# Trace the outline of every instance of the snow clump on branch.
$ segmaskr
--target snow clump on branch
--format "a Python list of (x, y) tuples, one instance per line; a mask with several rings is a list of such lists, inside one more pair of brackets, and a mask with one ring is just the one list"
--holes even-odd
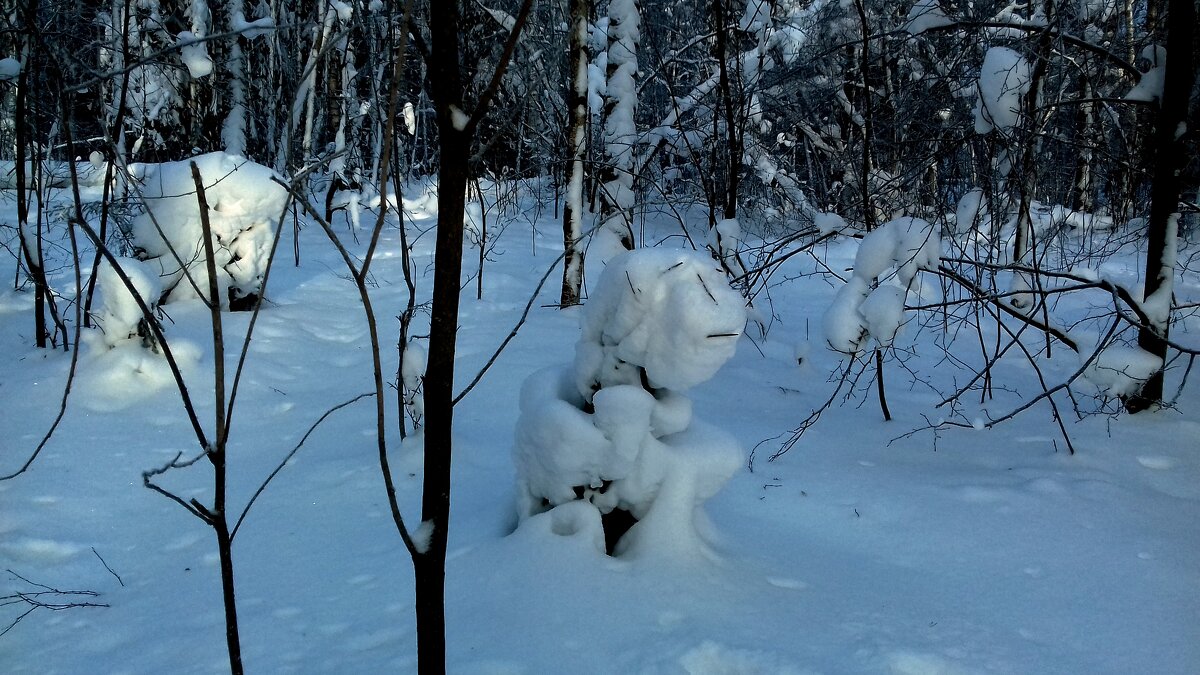
[(852, 276), (840, 290), (825, 313), (823, 322), (826, 341), (830, 348), (846, 354), (854, 354), (860, 351), (868, 337), (873, 337), (882, 346), (889, 346), (898, 332), (903, 319), (904, 304), (920, 270), (936, 270), (940, 261), (941, 242), (934, 226), (926, 221), (910, 217), (903, 217), (888, 222), (863, 237), (856, 256)]
[(975, 132), (985, 134), (995, 129), (1004, 130), (1015, 126), (1019, 120), (1021, 109), (1021, 98), (1028, 93), (1032, 79), (1032, 68), (1030, 63), (1014, 50), (1004, 47), (991, 47), (986, 53), (977, 85), (979, 97), (975, 110)]

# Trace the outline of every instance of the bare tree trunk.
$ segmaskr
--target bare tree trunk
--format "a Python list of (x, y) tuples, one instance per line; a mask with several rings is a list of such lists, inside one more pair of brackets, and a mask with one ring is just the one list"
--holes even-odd
[(214, 493), (212, 509), (201, 512), (216, 534), (219, 554), (226, 628), (227, 648), (232, 674), (239, 675), (243, 672), (237, 614), (232, 555), (232, 539), (230, 535), (226, 510), (226, 480), (227, 476), (226, 451), (228, 432), (226, 414), (225, 371), (225, 356), (220, 297), (214, 257), (213, 238), (208, 215), (209, 209), (200, 172), (195, 162), (191, 162), (190, 168), (197, 193), (197, 203), (200, 216), (208, 282), (206, 303), (209, 307), (214, 351), (214, 388), (215, 442), (206, 449), (206, 455), (214, 469)]
[[(1170, 298), (1174, 272), (1174, 253), (1178, 219), (1178, 205), (1181, 189), (1180, 173), (1186, 161), (1184, 149), (1177, 140), (1178, 132), (1186, 122), (1191, 94), (1195, 80), (1194, 60), (1196, 8), (1194, 0), (1169, 0), (1166, 73), (1154, 135), (1154, 173), (1151, 191), (1151, 208), (1148, 237), (1144, 299), (1159, 295), (1166, 311), (1151, 313), (1152, 325), (1141, 327), (1137, 341), (1141, 348), (1165, 361), (1170, 323)], [(1125, 408), (1132, 413), (1148, 410), (1163, 399), (1163, 373), (1160, 369), (1143, 386), (1139, 392), (1125, 401)]]
[[(869, 20), (862, 0), (855, 0), (855, 7), (859, 17), (862, 37), (862, 43), (859, 47), (859, 67), (862, 89), (861, 110), (863, 119), (861, 127), (863, 145), (860, 162), (863, 220), (864, 230), (870, 232), (877, 226), (875, 209), (872, 201), (871, 188), (871, 176), (874, 171), (874, 165), (872, 153), (872, 145), (874, 141), (872, 89), (869, 74), (871, 57)], [(879, 377), (882, 382), (881, 364)]]
[[(15, 173), (17, 193), (17, 213), (22, 255), (28, 273), (34, 284), (35, 299), (34, 314), (36, 344), (39, 349), (47, 347), (49, 334), (45, 312), (47, 289), (37, 246), (33, 245), (28, 235), (30, 178), (27, 171), (29, 162), (37, 160), (29, 150), (30, 143), (28, 126), (29, 84), (35, 51), (33, 28), (36, 24), (38, 1), (32, 0), (26, 5), (22, 23), (28, 32), (25, 36), (20, 71), (17, 82), (14, 117), (16, 150)], [(40, 242), (41, 232), (41, 221), (38, 217), (36, 237)]]
[(422, 502), (421, 543), (412, 550), (416, 591), (415, 602), (418, 639), (418, 671), (423, 674), (445, 673), (445, 568), (451, 495), (452, 443), (456, 339), (458, 329), (465, 199), (471, 168), (471, 147), (477, 128), (500, 86), (501, 80), (532, 7), (532, 0), (523, 1), (488, 87), (481, 93), (470, 116), (464, 110), (464, 89), (459, 46), (459, 8), (457, 0), (431, 3), (429, 17), (430, 45), (428, 63), (440, 145), (437, 234), (434, 258), (435, 263), (428, 359), (424, 384), (425, 398), (424, 468)]
[(589, 0), (571, 0), (570, 62), (567, 101), (570, 118), (567, 134), (569, 157), (569, 174), (563, 216), (565, 258), (560, 303), (563, 307), (580, 304), (583, 266), (582, 229), (584, 174), (584, 160), (587, 149), (587, 137), (588, 107), (587, 102), (588, 82), (587, 31), (589, 11)]
[(740, 122), (735, 114), (733, 84), (731, 83), (729, 63), (729, 34), (728, 17), (725, 10), (725, 0), (714, 0), (712, 8), (716, 34), (719, 87), (722, 111), (724, 115), (726, 140), (725, 172), (722, 199), (722, 218), (734, 220), (737, 216), (737, 197), (742, 161), (744, 138), (743, 138), (746, 122), (744, 116)]
[[(1022, 103), (1025, 130), (1026, 134), (1019, 141), (1023, 143), (1018, 180), (1018, 201), (1012, 261), (1016, 265), (1037, 266), (1037, 257), (1034, 251), (1034, 235), (1032, 219), (1032, 211), (1036, 181), (1036, 168), (1038, 152), (1041, 146), (1038, 135), (1046, 117), (1038, 110), (1043, 82), (1047, 70), (1053, 44), (1053, 34), (1049, 23), (1038, 39), (1028, 90)], [(1013, 274), (1011, 306), (1024, 311), (1031, 309), (1035, 302), (1028, 292), (1034, 289), (1035, 281), (1029, 273), (1017, 272)], [(1045, 15), (1052, 21), (1056, 16), (1053, 0), (1045, 0), (1043, 7)]]
[(425, 383), (426, 418), (422, 510), (422, 526), (429, 530), (428, 545), (414, 557), (419, 672), (426, 673), (445, 672), (445, 624), (444, 601), (445, 565), (451, 484), (454, 366), (458, 320), (464, 220), (465, 196), (469, 176), (470, 138), (455, 122), (455, 115), (463, 115), (463, 89), (459, 58), (459, 10), (457, 1), (431, 2), (429, 23), (431, 36), (430, 81), (434, 95), (441, 154), (438, 178), (438, 217), (428, 362)]

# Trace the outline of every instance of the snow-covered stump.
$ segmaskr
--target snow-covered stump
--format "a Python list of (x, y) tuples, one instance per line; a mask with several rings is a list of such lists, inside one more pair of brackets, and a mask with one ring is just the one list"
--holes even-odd
[[(711, 258), (691, 252), (643, 248), (611, 259), (583, 313), (581, 333), (573, 365), (548, 368), (530, 375), (522, 387), (514, 453), (518, 480), (518, 509), (522, 521), (550, 512), (556, 532), (580, 523), (601, 523), (603, 535), (594, 537), (598, 551), (627, 556), (691, 557), (705, 554), (704, 521), (699, 505), (716, 493), (742, 462), (741, 448), (729, 434), (693, 418), (691, 402), (683, 392), (711, 378), (733, 354), (746, 320), (744, 303)], [(581, 517), (580, 509), (596, 514)]]
[(202, 176), (207, 200), (221, 303), (233, 311), (253, 309), (259, 296), (279, 218), (288, 195), (272, 170), (237, 156), (216, 151), (180, 162), (135, 165), (132, 171), (140, 184), (140, 193), (147, 210), (133, 220), (131, 233), (140, 258), (157, 264), (164, 292), (162, 303), (203, 296), (208, 286), (201, 220), (190, 164), (195, 162)]

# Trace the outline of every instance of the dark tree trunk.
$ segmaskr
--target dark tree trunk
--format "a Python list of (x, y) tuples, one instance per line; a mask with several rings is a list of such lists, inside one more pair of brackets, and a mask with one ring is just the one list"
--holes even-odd
[[(1173, 268), (1163, 263), (1169, 261), (1168, 252), (1174, 248), (1172, 241), (1176, 235), (1176, 217), (1181, 189), (1180, 173), (1186, 160), (1185, 148), (1178, 140), (1178, 131), (1186, 121), (1195, 78), (1193, 55), (1195, 40), (1196, 7), (1194, 0), (1170, 0), (1168, 4), (1167, 60), (1164, 86), (1154, 132), (1154, 155), (1153, 178), (1146, 264), (1145, 298), (1164, 288), (1169, 289), (1173, 278)], [(1161, 402), (1163, 397), (1163, 373), (1161, 369), (1146, 382), (1137, 394), (1126, 399), (1125, 408), (1132, 413), (1147, 410)], [(1165, 360), (1170, 321), (1167, 315), (1159, 325), (1144, 326), (1139, 330), (1138, 343), (1142, 349)]]
[(435, 101), (440, 147), (437, 238), (428, 362), (424, 386), (426, 409), (422, 521), (432, 527), (427, 547), (414, 556), (418, 645), (418, 668), (421, 673), (445, 673), (445, 623), (444, 600), (445, 566), (451, 483), (454, 362), (458, 321), (465, 199), (469, 168), (470, 137), (454, 117), (464, 115), (458, 32), (459, 7), (456, 1), (431, 2), (429, 23), (431, 38), (430, 79)]

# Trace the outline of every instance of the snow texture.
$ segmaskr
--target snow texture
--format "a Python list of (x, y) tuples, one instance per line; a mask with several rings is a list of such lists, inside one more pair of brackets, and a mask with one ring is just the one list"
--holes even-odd
[(133, 240), (142, 257), (157, 263), (166, 292), (164, 303), (207, 293), (207, 275), (200, 217), (190, 163), (195, 162), (200, 170), (208, 203), (218, 281), (222, 303), (229, 293), (238, 298), (258, 293), (280, 216), (287, 199), (287, 190), (275, 181), (279, 176), (269, 169), (237, 156), (216, 152), (179, 162), (133, 165), (130, 170), (138, 180), (146, 211), (135, 218), (132, 224)]
[[(603, 137), (605, 162), (612, 168), (601, 189), (603, 204), (603, 220), (597, 238), (604, 240), (595, 252), (603, 263), (622, 249), (632, 245), (631, 219), (635, 198), (633, 187), (634, 177), (632, 172), (637, 136), (635, 113), (638, 103), (637, 73), (638, 69), (637, 49), (640, 38), (640, 12), (635, 0), (612, 0), (609, 7), (607, 54), (606, 114)], [(613, 245), (613, 239), (620, 243), (619, 247)]]
[(956, 207), (955, 216), (955, 233), (962, 234), (981, 228), (979, 227), (989, 220), (988, 206), (986, 196), (981, 188), (973, 188), (964, 194), (960, 199)]
[(419, 421), (423, 416), (424, 409), (423, 392), (423, 384), (427, 363), (427, 351), (421, 342), (414, 340), (410, 340), (405, 347), (402, 357), (401, 366), (401, 382), (403, 389), (404, 404), (409, 415), (414, 421)]
[(247, 21), (243, 13), (239, 11), (234, 13), (232, 18), (230, 27), (232, 31), (239, 32), (241, 36), (251, 40), (258, 37), (269, 33), (275, 30), (275, 23), (273, 18), (269, 17), (262, 18), (251, 21)]
[(1021, 109), (1021, 98), (1028, 92), (1031, 82), (1031, 64), (1017, 52), (1005, 47), (991, 47), (986, 53), (977, 86), (979, 98), (975, 110), (975, 132), (985, 134), (995, 129), (1003, 130), (1015, 126), (1019, 120)]
[(745, 9), (742, 16), (739, 21), (739, 29), (745, 32), (753, 33), (763, 29), (769, 26), (771, 21), (771, 4), (764, 0), (747, 0)]
[(458, 131), (464, 131), (470, 121), (470, 117), (458, 107), (454, 105), (450, 105), (450, 110), (452, 126)]
[(416, 131), (416, 121), (415, 110), (412, 102), (405, 102), (403, 107), (402, 114), (405, 129), (409, 135), (415, 135)]
[(580, 500), (601, 514), (622, 508), (639, 520), (620, 541), (615, 553), (632, 558), (651, 557), (690, 558), (707, 552), (698, 506), (718, 491), (741, 463), (741, 449), (733, 437), (692, 418), (692, 404), (681, 392), (712, 377), (733, 352), (745, 322), (744, 304), (710, 260), (697, 253), (643, 248), (612, 259), (584, 311), (574, 367), (545, 368), (529, 376), (522, 387), (514, 453), (518, 479), (519, 515), (524, 519)]
[(846, 221), (838, 214), (826, 212), (817, 212), (814, 217), (814, 224), (823, 236), (835, 232), (839, 232), (843, 230), (847, 227)]
[(745, 270), (738, 256), (738, 251), (743, 238), (740, 224), (737, 219), (722, 219), (713, 227), (709, 229), (706, 236), (709, 249), (716, 255), (725, 269), (735, 276), (743, 275)]
[(1175, 268), (1178, 255), (1178, 239), (1179, 213), (1170, 214), (1167, 223), (1165, 237), (1165, 246), (1157, 273), (1159, 285), (1156, 291), (1145, 298), (1142, 307), (1152, 326), (1161, 329), (1169, 325), (1174, 287)]

